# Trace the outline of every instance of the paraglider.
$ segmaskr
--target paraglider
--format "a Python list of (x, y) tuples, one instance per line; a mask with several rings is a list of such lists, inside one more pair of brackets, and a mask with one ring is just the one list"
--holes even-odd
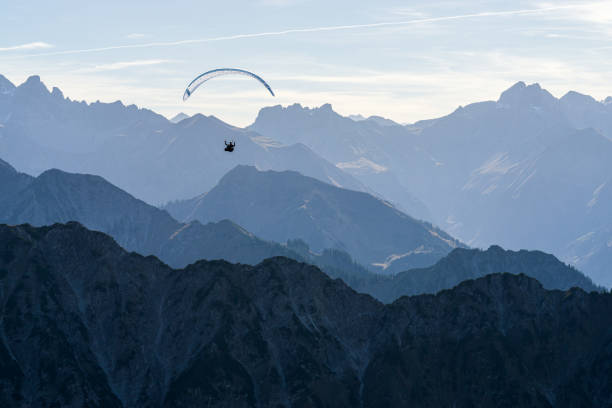
[(193, 92), (205, 82), (215, 77), (227, 75), (240, 75), (250, 77), (260, 82), (269, 92), (273, 97), (275, 95), (270, 86), (259, 76), (251, 72), (245, 70), (233, 68), (221, 68), (208, 71), (198, 76), (192, 81), (188, 85), (183, 95), (183, 101), (186, 101), (193, 93)]
[[(219, 76), (230, 75), (240, 75), (249, 77), (254, 79), (261, 83), (269, 92), (272, 96), (276, 96), (270, 86), (259, 76), (251, 72), (245, 70), (234, 68), (220, 68), (218, 69), (211, 70), (199, 75), (189, 83), (183, 95), (183, 101), (186, 101), (202, 84), (211, 79)], [(233, 140), (229, 144), (225, 140), (225, 152), (233, 152), (236, 144)]]

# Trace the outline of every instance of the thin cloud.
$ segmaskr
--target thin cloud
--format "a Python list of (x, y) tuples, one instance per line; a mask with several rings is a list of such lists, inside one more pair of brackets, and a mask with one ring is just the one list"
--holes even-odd
[(168, 47), (193, 44), (235, 40), (243, 39), (282, 36), (290, 34), (350, 30), (413, 25), (469, 19), (524, 15), (533, 15), (571, 9), (579, 8), (582, 6), (574, 5), (564, 5), (562, 6), (556, 6), (527, 9), (503, 11), (492, 11), (458, 15), (426, 18), (422, 18), (400, 21), (345, 25), (314, 27), (255, 33), (239, 34), (235, 35), (186, 40), (154, 42), (142, 44), (133, 44), (109, 46), (104, 47), (33, 54), (25, 55), (25, 57), (51, 56), (99, 52), (106, 51), (128, 49), (162, 47)]
[(53, 45), (43, 42), (30, 42), (32, 43), (28, 43), (14, 46), (0, 48), (0, 52), (23, 50), (44, 49), (53, 47)]
[(75, 71), (83, 73), (89, 72), (97, 72), (112, 71), (124, 69), (129, 68), (146, 66), (157, 65), (172, 62), (169, 60), (138, 60), (136, 61), (125, 61), (99, 65), (89, 68), (85, 68)]
[[(571, 14), (565, 14), (561, 17), (567, 18), (568, 17), (577, 20), (581, 20), (585, 22), (606, 25), (612, 23), (612, 4), (608, 1), (592, 1), (586, 2), (586, 1), (577, 6), (576, 6), (574, 11), (571, 11)], [(541, 3), (539, 7), (551, 7), (553, 3)]]

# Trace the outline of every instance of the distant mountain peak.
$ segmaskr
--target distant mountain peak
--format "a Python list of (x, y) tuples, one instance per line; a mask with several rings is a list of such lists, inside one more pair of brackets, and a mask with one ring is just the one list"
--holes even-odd
[(243, 181), (245, 177), (251, 177), (259, 175), (259, 173), (265, 173), (274, 172), (270, 170), (262, 172), (256, 168), (258, 167), (251, 165), (245, 165), (239, 164), (232, 169), (223, 176), (219, 182), (219, 185), (223, 185), (234, 182)]
[(28, 77), (26, 81), (16, 88), (21, 92), (34, 96), (49, 94), (47, 87), (42, 83), (39, 75), (35, 75)]
[(62, 91), (57, 87), (53, 87), (51, 92), (52, 96), (62, 99), (64, 99), (64, 96)]
[(355, 114), (347, 116), (354, 121), (359, 122), (367, 119), (366, 117), (360, 114)]
[(39, 87), (43, 87), (47, 89), (43, 82), (42, 83), (41, 79), (39, 75), (33, 75), (29, 77), (28, 77), (25, 82), (21, 85), (19, 86)]
[(525, 106), (548, 107), (554, 104), (558, 101), (554, 96), (544, 89), (537, 83), (526, 85), (523, 81), (519, 81), (501, 94), (498, 103), (502, 105), (513, 106)]
[(318, 107), (311, 108), (306, 106), (303, 106), (299, 103), (295, 103), (284, 108), (282, 105), (276, 105), (268, 107), (265, 107), (260, 110), (255, 122), (257, 122), (263, 119), (264, 120), (269, 117), (278, 115), (284, 113), (288, 113), (294, 115), (293, 117), (301, 117), (305, 115), (324, 114), (331, 114), (339, 116), (333, 109), (332, 105), (330, 103), (326, 103)]
[(181, 126), (186, 127), (200, 127), (207, 128), (211, 126), (217, 129), (223, 128), (238, 129), (234, 126), (229, 124), (218, 118), (213, 115), (208, 116), (200, 113), (194, 115), (177, 123)]
[(400, 125), (396, 122), (390, 119), (385, 118), (381, 116), (375, 115), (368, 117), (367, 120), (376, 123), (380, 126), (398, 126)]
[(598, 102), (592, 97), (588, 95), (582, 94), (578, 92), (574, 91), (569, 91), (559, 100), (564, 101), (568, 101), (576, 103), (584, 103), (593, 104), (593, 103), (597, 104), (600, 102)]
[(182, 112), (180, 112), (169, 120), (173, 123), (177, 123), (185, 119), (191, 118), (190, 117), (190, 116)]

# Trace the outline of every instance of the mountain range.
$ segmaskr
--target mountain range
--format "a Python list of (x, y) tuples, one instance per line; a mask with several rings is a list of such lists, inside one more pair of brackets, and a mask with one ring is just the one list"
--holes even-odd
[(109, 236), (70, 223), (38, 228), (27, 226), (0, 226), (0, 385), (0, 405), (17, 407), (52, 406), (128, 407), (153, 406), (286, 406), (385, 407), (392, 406), (525, 407), (605, 407), (612, 397), (612, 332), (612, 294), (587, 293), (579, 289), (547, 291), (536, 281), (523, 275), (493, 274), (436, 294), (402, 298), (386, 306), (366, 295), (357, 294), (340, 280), (331, 280), (316, 268), (283, 257), (271, 258), (255, 266), (201, 261), (176, 271), (154, 258), (126, 252)]
[[(77, 221), (89, 228), (109, 234), (124, 248), (145, 255), (154, 255), (174, 267), (182, 267), (201, 259), (222, 259), (254, 265), (271, 256), (284, 256), (316, 265), (333, 278), (341, 278), (358, 292), (370, 294), (383, 302), (390, 302), (403, 295), (409, 294), (432, 293), (453, 287), (464, 280), (498, 272), (522, 273), (540, 280), (547, 289), (566, 289), (576, 286), (588, 291), (600, 290), (578, 271), (565, 265), (552, 256), (536, 252), (522, 252), (517, 254), (495, 247), (487, 251), (455, 249), (430, 268), (409, 270), (391, 277), (378, 275), (355, 262), (349, 254), (342, 250), (327, 248), (314, 252), (302, 239), (290, 239), (282, 245), (278, 243), (261, 239), (228, 219), (202, 224), (198, 221), (183, 223), (176, 221), (166, 212), (142, 202), (97, 176), (66, 173), (58, 170), (49, 170), (34, 178), (18, 172), (5, 162), (0, 161), (0, 179), (8, 186), (15, 186), (15, 190), (5, 190), (0, 201), (0, 223), (16, 224), (27, 223), (37, 226), (51, 225), (60, 222)], [(237, 168), (236, 172), (256, 170), (248, 168)], [(266, 172), (256, 175), (265, 177), (276, 174)], [(308, 182), (318, 184), (316, 180), (305, 178)], [(299, 175), (289, 174), (293, 177), (304, 178)]]
[[(333, 184), (360, 191), (373, 191), (365, 185), (314, 153), (304, 145), (282, 145), (253, 132), (231, 126), (211, 116), (195, 115), (175, 124), (162, 116), (146, 109), (140, 109), (133, 105), (125, 106), (119, 101), (112, 103), (89, 103), (73, 101), (65, 97), (57, 87), (49, 91), (37, 75), (16, 87), (0, 75), (0, 82), (7, 90), (0, 97), (0, 150), (4, 158), (25, 173), (36, 175), (50, 168), (58, 168), (66, 171), (99, 175), (144, 201), (156, 204), (194, 196), (213, 187), (226, 172), (240, 163), (256, 165), (261, 169), (295, 170)], [(224, 140), (235, 140), (238, 147), (231, 156), (223, 151)]]
[[(513, 249), (539, 249), (553, 253), (589, 273), (599, 283), (612, 286), (612, 274), (603, 260), (608, 259), (611, 223), (609, 186), (612, 174), (612, 105), (572, 91), (558, 99), (537, 84), (529, 85), (519, 82), (502, 93), (497, 101), (480, 102), (461, 107), (449, 115), (404, 126), (397, 125), (383, 126), (368, 120), (355, 121), (337, 114), (328, 104), (312, 109), (298, 105), (264, 108), (249, 129), (287, 143), (300, 140), (314, 151), (362, 181), (383, 192), (374, 179), (398, 180), (428, 208), (433, 223), (470, 245), (480, 247), (496, 244)], [(597, 241), (580, 241), (584, 236), (598, 237)]]
[[(227, 172), (239, 164), (253, 165), (262, 170), (292, 170), (330, 184), (375, 195), (414, 218), (427, 220), (470, 246), (486, 248), (493, 244), (514, 250), (536, 249), (548, 252), (586, 272), (597, 283), (612, 287), (612, 275), (607, 261), (612, 257), (612, 217), (609, 212), (612, 174), (612, 98), (600, 102), (573, 91), (558, 99), (537, 84), (515, 83), (495, 101), (478, 102), (461, 107), (446, 116), (404, 126), (377, 118), (356, 120), (338, 115), (328, 103), (316, 109), (297, 106), (263, 108), (253, 124), (244, 130), (199, 114), (174, 123), (148, 110), (116, 102), (111, 104), (77, 102), (65, 97), (59, 89), (48, 90), (36, 75), (17, 87), (0, 77), (0, 149), (3, 158), (27, 173), (37, 175), (50, 168), (99, 175), (138, 198), (155, 205), (194, 197), (213, 188)], [(222, 151), (223, 140), (237, 140), (238, 149), (231, 156)]]
[(137, 199), (98, 176), (67, 173), (56, 169), (47, 171), (35, 178), (20, 173), (1, 161), (0, 178), (7, 180), (25, 180), (19, 189), (11, 191), (0, 200), (0, 222), (12, 224), (28, 223), (35, 226), (49, 225), (60, 222), (77, 221), (89, 228), (109, 234), (125, 249), (145, 255), (156, 255), (172, 266), (182, 267), (201, 259), (226, 259), (236, 262), (257, 263), (268, 257), (280, 255), (298, 257), (295, 253), (280, 245), (260, 239), (229, 220), (203, 225), (196, 221), (186, 224), (177, 222), (166, 212)]
[(425, 222), (417, 220), (398, 210), (387, 202), (366, 193), (346, 190), (294, 172), (259, 171), (254, 167), (238, 166), (226, 174), (215, 187), (208, 192), (185, 202), (170, 204), (165, 207), (174, 217), (182, 221), (197, 220), (204, 223), (230, 219), (262, 238), (278, 242), (299, 238), (306, 242), (314, 251), (319, 252), (326, 248), (341, 249), (351, 254), (357, 261), (374, 270), (389, 274), (415, 267), (429, 266), (461, 244), (446, 233)]

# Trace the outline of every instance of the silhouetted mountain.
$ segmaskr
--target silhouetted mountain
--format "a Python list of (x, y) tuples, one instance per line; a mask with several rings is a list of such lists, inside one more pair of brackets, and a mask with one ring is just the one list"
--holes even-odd
[(353, 255), (358, 262), (387, 273), (404, 270), (413, 267), (431, 265), (461, 243), (426, 222), (418, 221), (396, 209), (388, 203), (365, 193), (341, 189), (295, 172), (261, 172), (250, 166), (238, 166), (223, 177), (217, 186), (205, 194), (191, 200), (191, 211), (186, 203), (166, 206), (168, 211), (184, 221), (193, 220), (208, 222), (224, 219), (231, 219), (262, 238), (280, 242), (296, 238), (303, 239), (316, 253), (328, 247), (342, 249)]
[[(36, 175), (50, 168), (59, 168), (65, 171), (100, 175), (137, 197), (151, 203), (158, 204), (172, 200), (191, 197), (214, 186), (224, 174), (239, 163), (253, 164), (263, 169), (296, 170), (327, 182), (360, 191), (371, 191), (363, 184), (303, 146), (295, 147), (261, 142), (261, 135), (231, 126), (211, 116), (195, 115), (176, 124), (153, 112), (133, 106), (125, 106), (119, 101), (112, 103), (90, 103), (71, 101), (56, 87), (50, 93), (37, 75), (15, 88), (4, 77), (0, 78), (0, 88), (9, 90), (0, 95), (0, 150), (4, 159), (26, 173)], [(233, 155), (223, 151), (224, 140), (236, 140), (237, 148)]]
[(546, 292), (538, 282), (523, 275), (494, 274), (436, 294), (402, 298), (387, 307), (366, 295), (358, 295), (339, 280), (332, 280), (313, 267), (284, 258), (272, 258), (254, 267), (223, 262), (198, 262), (182, 270), (173, 270), (154, 258), (125, 252), (109, 237), (71, 223), (40, 228), (0, 226), (0, 320), (1, 402), (3, 406), (87, 406), (94, 407), (187, 406), (314, 406), (355, 407), (443, 406), (474, 407), (602, 407), (612, 399), (612, 332), (612, 294), (586, 293), (579, 289)]

